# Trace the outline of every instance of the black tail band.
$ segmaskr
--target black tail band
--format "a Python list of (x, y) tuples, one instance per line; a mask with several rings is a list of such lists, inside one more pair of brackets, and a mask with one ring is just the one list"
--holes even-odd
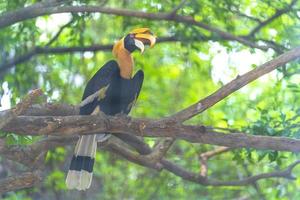
[(74, 170), (79, 171), (84, 170), (90, 173), (93, 171), (94, 160), (95, 159), (88, 156), (75, 156), (75, 154), (72, 158), (72, 160), (70, 166), (70, 170)]

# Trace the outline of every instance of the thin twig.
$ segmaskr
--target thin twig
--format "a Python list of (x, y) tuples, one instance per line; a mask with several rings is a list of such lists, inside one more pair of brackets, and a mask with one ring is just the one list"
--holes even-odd
[(75, 18), (73, 17), (70, 21), (61, 27), (60, 28), (57, 33), (52, 37), (54, 38), (52, 38), (48, 41), (49, 42), (45, 44), (45, 47), (47, 47), (51, 45), (52, 43), (56, 41), (65, 28), (69, 27), (73, 22), (74, 24)]
[(235, 10), (230, 7), (229, 10), (231, 12), (241, 17), (247, 18), (248, 19), (259, 23), (263, 22), (258, 18), (254, 17), (241, 12), (241, 11), (237, 9), (238, 10)]
[(249, 38), (252, 37), (264, 27), (269, 24), (273, 21), (281, 16), (286, 13), (292, 10), (293, 6), (295, 5), (298, 0), (292, 0), (291, 2), (286, 8), (280, 9), (277, 10), (274, 15), (273, 15), (269, 18), (264, 21), (260, 22), (256, 27), (251, 30), (247, 37)]
[(233, 149), (234, 148), (226, 147), (217, 147), (219, 148), (209, 151), (205, 152), (200, 154), (199, 156), (201, 163), (200, 171), (200, 175), (204, 177), (207, 177), (208, 168), (207, 163), (207, 161), (212, 157), (229, 151)]
[(170, 12), (170, 16), (173, 16), (177, 14), (178, 10), (180, 10), (184, 5), (187, 1), (188, 0), (183, 0)]
[[(0, 65), (0, 74), (2, 74), (9, 69), (12, 68), (17, 65), (25, 62), (29, 60), (33, 57), (37, 55), (48, 54), (60, 54), (67, 53), (84, 52), (88, 52), (107, 51), (111, 51), (113, 46), (112, 44), (107, 44), (109, 45), (96, 45), (84, 46), (80, 46), (62, 47), (64, 46), (58, 47), (48, 47), (46, 46), (42, 47), (38, 46), (33, 48), (33, 49), (22, 55), (16, 56), (6, 61)], [(180, 41), (179, 39), (174, 37), (175, 36), (172, 36), (168, 37), (162, 37), (157, 39), (157, 43), (169, 42), (173, 42)]]
[(145, 156), (145, 157), (154, 162), (160, 162), (162, 158), (166, 155), (167, 152), (170, 148), (174, 142), (176, 140), (173, 138), (165, 138), (161, 140), (160, 140), (156, 145), (151, 153)]
[[(198, 183), (199, 184), (207, 186), (242, 186), (252, 184), (262, 179), (273, 178), (284, 178), (293, 180), (296, 178), (292, 176), (292, 171), (294, 167), (298, 165), (300, 161), (297, 161), (290, 165), (284, 170), (276, 171), (268, 173), (264, 173), (253, 176), (248, 177), (240, 180), (228, 181), (221, 181), (202, 176), (188, 171), (177, 165), (163, 158), (160, 163), (161, 165), (158, 170), (164, 169), (186, 180)], [(123, 156), (124, 158), (143, 166), (152, 168), (153, 170), (157, 168), (152, 165), (157, 163), (149, 163), (148, 160), (144, 160), (140, 158), (136, 160), (136, 154), (131, 155), (132, 152), (126, 151), (120, 146), (115, 146), (114, 152), (118, 154)], [(125, 151), (127, 153), (121, 153)]]

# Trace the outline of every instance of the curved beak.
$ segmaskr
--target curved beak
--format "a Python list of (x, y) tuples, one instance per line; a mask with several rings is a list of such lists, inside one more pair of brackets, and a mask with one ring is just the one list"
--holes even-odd
[(139, 41), (141, 40), (135, 39), (134, 38), (135, 46), (140, 49), (141, 53), (145, 52), (144, 51), (144, 46), (143, 42)]
[(142, 54), (145, 48), (144, 46), (147, 45), (149, 45), (151, 49), (155, 44), (156, 42), (156, 36), (151, 32), (149, 28), (138, 28), (140, 29), (136, 29), (131, 32), (130, 33), (134, 35), (134, 39), (136, 47), (140, 49)]
[(143, 33), (141, 34), (137, 34), (136, 33), (135, 38), (141, 41), (146, 45), (147, 44), (151, 47), (153, 47), (156, 42), (156, 37), (152, 34), (147, 33), (149, 34), (147, 34)]

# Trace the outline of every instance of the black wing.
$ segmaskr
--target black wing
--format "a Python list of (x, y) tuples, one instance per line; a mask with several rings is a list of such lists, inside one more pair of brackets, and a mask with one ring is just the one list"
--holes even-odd
[(142, 70), (139, 70), (135, 75), (131, 81), (130, 82), (131, 88), (128, 92), (127, 90), (128, 94), (129, 92), (127, 100), (124, 102), (122, 107), (123, 107), (122, 111), (126, 114), (128, 114), (138, 98), (140, 91), (141, 90), (144, 78), (144, 74)]
[[(108, 62), (103, 66), (103, 67), (99, 69), (95, 75), (89, 80), (83, 94), (82, 100), (93, 94), (103, 88), (108, 87), (111, 82), (111, 80), (119, 74), (119, 68), (117, 62), (113, 60), (112, 60)], [(80, 108), (80, 114), (83, 115), (88, 115), (92, 113), (98, 105), (98, 100), (96, 97), (92, 102)]]

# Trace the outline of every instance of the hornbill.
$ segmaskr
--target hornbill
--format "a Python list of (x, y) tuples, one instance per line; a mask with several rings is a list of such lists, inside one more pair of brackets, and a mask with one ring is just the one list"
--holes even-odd
[[(101, 68), (97, 72), (88, 82), (83, 95), (82, 100), (97, 92), (100, 93), (96, 97), (87, 104), (80, 107), (80, 115), (96, 115), (102, 112), (108, 115), (124, 114), (128, 114), (139, 95), (142, 85), (144, 77), (143, 71), (139, 70), (132, 78), (134, 63), (131, 53), (138, 49), (143, 53), (144, 49), (144, 45), (150, 45), (151, 48), (157, 40), (148, 28), (139, 28), (134, 30), (114, 44), (112, 52), (116, 60), (109, 61)], [(97, 136), (95, 135), (91, 135), (81, 136), (76, 145), (75, 150), (66, 179), (66, 186), (70, 189), (85, 190), (89, 188), (91, 184), (94, 161), (97, 145), (97, 140), (106, 140), (110, 134), (102, 133)]]

